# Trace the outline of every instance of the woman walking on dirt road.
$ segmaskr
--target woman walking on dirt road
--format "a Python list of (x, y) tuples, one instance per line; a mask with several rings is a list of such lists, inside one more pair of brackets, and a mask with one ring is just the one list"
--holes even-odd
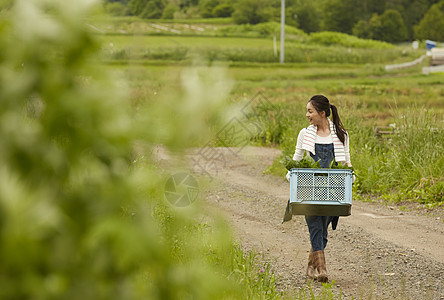
[[(321, 168), (327, 168), (333, 160), (340, 163), (345, 163), (351, 168), (351, 164), (349, 150), (349, 137), (339, 117), (336, 106), (330, 104), (328, 99), (322, 95), (315, 95), (308, 101), (306, 116), (310, 122), (310, 126), (301, 130), (298, 137), (293, 160), (300, 161), (303, 157), (306, 150), (314, 160), (320, 162)], [(306, 274), (309, 279), (316, 279), (321, 282), (328, 282), (324, 250), (327, 244), (328, 227), (331, 222), (333, 230), (336, 229), (339, 216), (305, 216), (306, 222), (309, 230), (311, 246)], [(332, 114), (332, 122), (328, 117)]]

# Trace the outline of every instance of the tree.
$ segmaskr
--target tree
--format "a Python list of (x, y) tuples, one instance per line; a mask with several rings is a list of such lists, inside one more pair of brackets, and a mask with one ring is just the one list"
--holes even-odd
[(358, 20), (358, 5), (357, 0), (328, 0), (324, 8), (324, 24), (323, 29), (329, 31), (334, 31), (351, 34), (353, 27)]
[(290, 11), (292, 12), (296, 20), (296, 24), (293, 25), (289, 22), (286, 23), (297, 27), (301, 29), (307, 33), (316, 32), (320, 30), (320, 15), (318, 11), (312, 2), (305, 2), (300, 5), (293, 6)]
[(137, 16), (141, 14), (148, 0), (130, 0), (128, 4), (131, 14)]
[(131, 12), (134, 15), (149, 19), (157, 19), (161, 17), (162, 16), (163, 8), (163, 4), (162, 0), (130, 0), (128, 4)]
[(413, 39), (414, 37), (414, 26), (418, 24), (424, 16), (427, 11), (431, 6), (431, 4), (427, 1), (420, 0), (416, 0), (416, 1), (411, 2), (407, 7), (404, 12), (399, 11), (403, 17), (403, 19), (407, 29), (407, 38), (409, 39)]
[(121, 3), (122, 2), (110, 2), (105, 4), (105, 11), (110, 14), (114, 16), (124, 16), (129, 14), (129, 12), (128, 7)]
[(177, 10), (178, 12), (178, 7), (172, 3), (169, 3), (165, 8), (162, 13), (162, 19), (174, 19), (174, 14)]
[(402, 18), (399, 12), (392, 9), (386, 10), (380, 17), (376, 14), (370, 19), (369, 26), (369, 34), (372, 39), (395, 43), (400, 42), (405, 40), (407, 36), (407, 31)]
[(240, 0), (235, 6), (235, 10), (232, 16), (236, 24), (255, 24), (263, 22), (269, 21), (272, 15), (271, 11), (268, 6), (268, 0)]
[(161, 18), (163, 10), (163, 4), (161, 0), (150, 0), (145, 6), (143, 10), (140, 15), (140, 17), (147, 19), (157, 19)]
[(441, 10), (439, 5), (435, 4), (428, 10), (424, 17), (420, 22), (419, 25), (414, 28), (415, 32), (415, 38), (424, 40), (425, 39), (429, 39), (437, 41), (444, 41), (444, 14)]
[(366, 9), (366, 13), (370, 13), (371, 14), (375, 13), (378, 14), (382, 14), (386, 8), (386, 4), (387, 0), (368, 0), (366, 1), (362, 1), (365, 2)]
[(381, 40), (384, 34), (383, 32), (381, 20), (380, 16), (378, 14), (374, 14), (369, 21), (369, 28), (368, 26), (369, 33), (369, 37), (376, 40)]
[(223, 3), (218, 5), (213, 9), (213, 13), (214, 17), (230, 17), (232, 14), (234, 10), (233, 6), (231, 4), (227, 3)]
[(199, 2), (199, 7), (201, 16), (205, 18), (209, 18), (214, 17), (213, 12), (214, 8), (219, 4), (219, 1), (217, 0), (204, 0)]
[(358, 21), (353, 28), (353, 35), (354, 35), (360, 38), (367, 39), (371, 38), (371, 35), (369, 27), (369, 23), (363, 20)]
[(398, 11), (394, 10), (386, 10), (381, 16), (381, 27), (383, 34), (381, 40), (394, 43), (404, 41), (407, 36), (407, 31), (403, 20), (401, 15)]

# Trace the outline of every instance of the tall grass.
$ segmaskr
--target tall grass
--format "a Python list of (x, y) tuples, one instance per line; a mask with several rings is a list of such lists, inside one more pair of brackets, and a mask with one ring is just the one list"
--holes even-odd
[(387, 143), (387, 152), (384, 156), (383, 164), (381, 166), (379, 180), (375, 183), (380, 186), (382, 192), (387, 193), (389, 199), (393, 199), (391, 191), (396, 187), (400, 192), (393, 200), (402, 200), (406, 198), (413, 198), (422, 203), (439, 203), (444, 201), (444, 176), (443, 172), (444, 168), (444, 134), (444, 119), (442, 114), (437, 114), (432, 110), (428, 110), (421, 108), (413, 107), (407, 114), (397, 114), (396, 132), (395, 136)]
[[(362, 127), (362, 121), (356, 120), (352, 124), (351, 135), (353, 139), (353, 163), (359, 173), (357, 186), (360, 191), (365, 193), (369, 192), (390, 193), (394, 191), (399, 193), (400, 197), (409, 195), (411, 191), (427, 183), (439, 183), (442, 179), (443, 158), (441, 154), (443, 150), (444, 141), (440, 133), (443, 129), (443, 123), (441, 114), (423, 108), (419, 109), (413, 107), (409, 110), (400, 112), (393, 111), (393, 120), (394, 134), (386, 138), (382, 137), (376, 137), (371, 128)], [(442, 201), (442, 197), (433, 198), (438, 202)]]
[(277, 280), (271, 268), (271, 264), (262, 258), (263, 259), (259, 260), (260, 256), (253, 251), (245, 252), (240, 245), (234, 245), (231, 254), (231, 272), (230, 277), (240, 283), (244, 291), (246, 298), (251, 299), (263, 298), (266, 299), (277, 299), (282, 298), (282, 294), (277, 291), (276, 286)]

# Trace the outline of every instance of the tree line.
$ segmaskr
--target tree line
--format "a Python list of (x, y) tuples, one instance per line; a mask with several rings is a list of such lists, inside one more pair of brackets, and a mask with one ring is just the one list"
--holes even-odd
[[(430, 39), (438, 41), (444, 41), (444, 0), (321, 0), (317, 1), (305, 0), (286, 0), (286, 24), (294, 26), (308, 33), (322, 31), (332, 31), (352, 34), (358, 37), (385, 41), (394, 43), (416, 39)], [(137, 16), (147, 19), (179, 19), (202, 18), (218, 18), (231, 17), (236, 24), (254, 24), (271, 21), (279, 21), (281, 1), (276, 0), (134, 0), (105, 0), (105, 10), (114, 15), (124, 15)]]

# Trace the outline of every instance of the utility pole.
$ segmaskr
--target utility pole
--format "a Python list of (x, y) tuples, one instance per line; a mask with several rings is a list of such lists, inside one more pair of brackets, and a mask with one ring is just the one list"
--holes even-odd
[(280, 63), (284, 63), (284, 56), (285, 34), (285, 29), (284, 31), (285, 25), (285, 0), (281, 0), (281, 26), (280, 45)]

